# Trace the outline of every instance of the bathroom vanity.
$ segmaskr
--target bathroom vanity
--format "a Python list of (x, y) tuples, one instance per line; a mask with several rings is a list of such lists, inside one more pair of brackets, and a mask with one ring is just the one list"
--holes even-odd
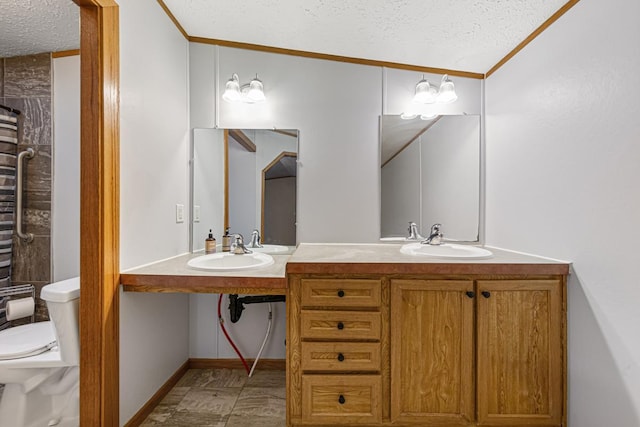
[(288, 288), (287, 403), (288, 425), (499, 426), (566, 426), (566, 277), (569, 264), (496, 250), (492, 259), (471, 261), (420, 259), (399, 255), (395, 245), (301, 245), (287, 263)]
[(443, 259), (403, 254), (398, 244), (301, 244), (292, 255), (274, 255), (275, 263), (263, 269), (232, 273), (190, 270), (185, 264), (196, 255), (185, 255), (121, 274), (124, 291), (287, 294), (287, 426), (326, 426), (349, 425), (380, 426), (566, 426), (566, 278), (569, 272), (568, 263), (494, 249), (491, 259)]

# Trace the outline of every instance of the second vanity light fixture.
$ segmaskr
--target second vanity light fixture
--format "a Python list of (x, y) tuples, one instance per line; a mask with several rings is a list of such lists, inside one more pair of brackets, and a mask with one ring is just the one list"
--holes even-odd
[(238, 74), (233, 73), (232, 78), (227, 81), (222, 97), (225, 101), (230, 102), (259, 103), (266, 101), (263, 84), (261, 80), (259, 80), (257, 75), (248, 84), (240, 85)]
[(439, 88), (429, 82), (423, 75), (421, 80), (416, 84), (414, 97), (412, 103), (415, 111), (405, 112), (400, 116), (404, 119), (412, 119), (419, 115), (424, 120), (428, 120), (433, 118), (438, 114), (424, 112), (420, 113), (416, 112), (424, 105), (435, 104), (447, 104), (456, 101), (458, 97), (456, 93), (453, 81), (446, 74), (443, 75)]

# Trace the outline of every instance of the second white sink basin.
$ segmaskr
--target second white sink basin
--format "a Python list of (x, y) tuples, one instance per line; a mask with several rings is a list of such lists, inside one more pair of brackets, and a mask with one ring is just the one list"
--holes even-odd
[(187, 262), (188, 267), (199, 270), (214, 271), (234, 271), (256, 269), (262, 268), (274, 264), (274, 259), (270, 255), (262, 253), (256, 253), (237, 255), (227, 252), (216, 253), (200, 256), (192, 259)]
[(438, 258), (461, 259), (485, 259), (490, 258), (493, 256), (492, 252), (486, 249), (474, 246), (453, 244), (432, 245), (417, 243), (404, 244), (399, 251), (404, 254), (416, 256), (426, 256)]

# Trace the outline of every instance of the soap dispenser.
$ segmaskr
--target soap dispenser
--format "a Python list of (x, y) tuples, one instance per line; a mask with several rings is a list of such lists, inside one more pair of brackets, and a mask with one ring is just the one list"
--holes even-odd
[(222, 238), (222, 251), (224, 252), (228, 252), (230, 251), (231, 241), (231, 236), (229, 233), (230, 229), (228, 226), (225, 230), (225, 233)]
[(216, 241), (214, 237), (213, 236), (212, 231), (210, 228), (208, 237), (205, 240), (205, 254), (209, 254), (217, 252), (216, 251)]

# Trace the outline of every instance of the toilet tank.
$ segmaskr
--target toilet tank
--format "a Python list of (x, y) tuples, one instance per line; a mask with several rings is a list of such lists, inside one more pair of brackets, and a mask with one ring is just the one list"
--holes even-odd
[(80, 282), (79, 277), (69, 279), (52, 283), (43, 287), (41, 293), (41, 298), (46, 302), (50, 319), (54, 323), (57, 342), (62, 360), (70, 365), (75, 365), (79, 364), (79, 330), (78, 313), (80, 290)]

